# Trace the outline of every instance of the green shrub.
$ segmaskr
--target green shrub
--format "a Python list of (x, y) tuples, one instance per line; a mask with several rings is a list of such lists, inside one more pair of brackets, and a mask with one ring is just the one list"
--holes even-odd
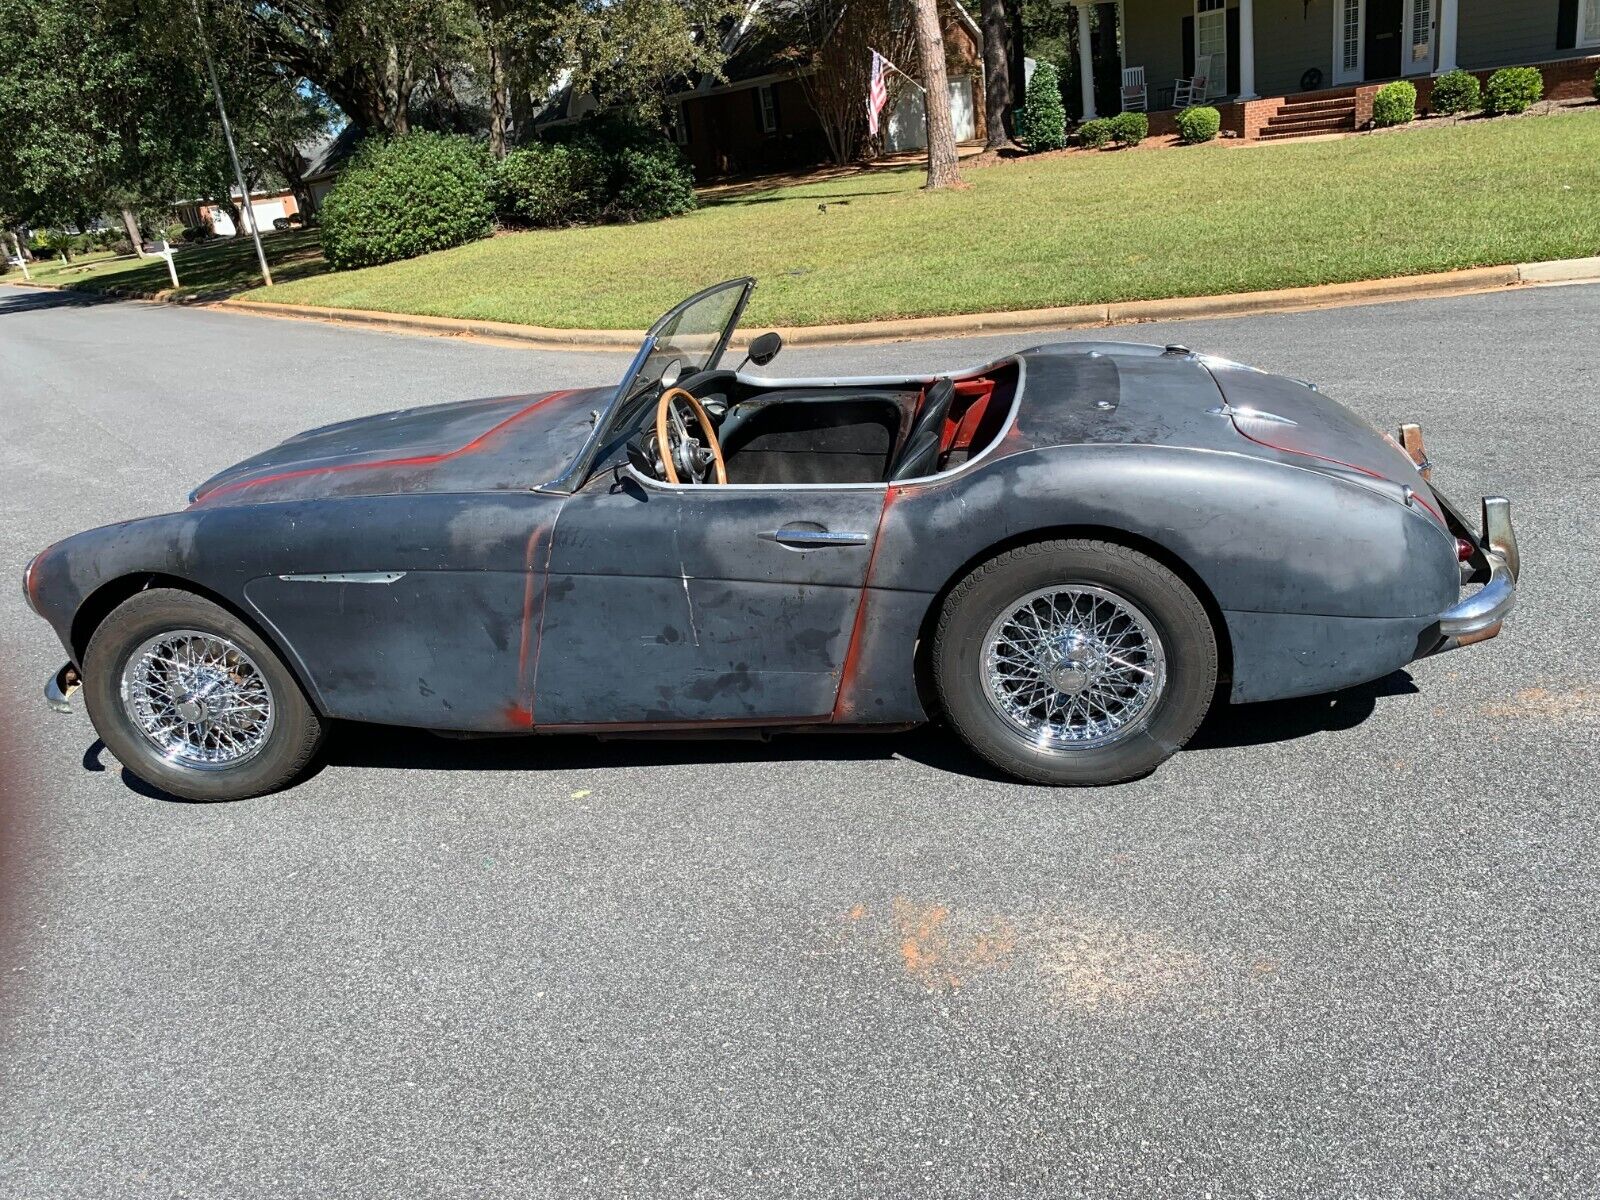
[(614, 191), (608, 215), (614, 219), (624, 221), (640, 221), (656, 219), (691, 211), (697, 206), (691, 171), (683, 155), (676, 146), (662, 139), (656, 145), (626, 147), (612, 162)]
[(1481, 107), (1481, 87), (1478, 78), (1470, 72), (1457, 69), (1439, 76), (1434, 83), (1429, 104), (1431, 110), (1440, 115), (1452, 115), (1476, 111)]
[(495, 213), (503, 222), (538, 227), (553, 227), (595, 221), (601, 218), (606, 202), (607, 167), (604, 160), (591, 145), (535, 143), (511, 152), (497, 167), (494, 188)]
[(1089, 148), (1100, 148), (1109, 144), (1112, 138), (1111, 120), (1104, 118), (1096, 118), (1084, 122), (1079, 126), (1076, 132), (1080, 145)]
[(1592, 94), (1597, 101), (1600, 101), (1600, 70), (1597, 70), (1592, 86)]
[(1118, 144), (1131, 147), (1139, 144), (1148, 136), (1149, 128), (1148, 118), (1145, 113), (1134, 111), (1120, 113), (1110, 119), (1110, 131), (1113, 138)]
[(1508, 67), (1495, 71), (1489, 79), (1485, 94), (1485, 110), (1493, 115), (1522, 113), (1543, 97), (1543, 80), (1539, 70), (1531, 67)]
[(403, 259), (477, 240), (493, 231), (493, 211), (489, 197), (492, 172), (488, 152), (481, 143), (464, 136), (416, 132), (386, 142), (370, 141), (342, 174), (321, 209), (322, 246), (330, 265), (341, 270)]
[(1220, 130), (1220, 114), (1218, 109), (1208, 106), (1192, 106), (1180, 112), (1176, 120), (1178, 130), (1181, 140), (1188, 144), (1202, 143), (1216, 138)]
[(1373, 122), (1379, 127), (1388, 127), (1408, 123), (1414, 119), (1416, 110), (1416, 90), (1413, 84), (1404, 80), (1398, 80), (1382, 86), (1373, 97)]
[(659, 127), (622, 113), (610, 113), (555, 131), (550, 143), (590, 155), (603, 174), (594, 215), (574, 219), (630, 222), (655, 219), (693, 210), (697, 206), (691, 165), (678, 147), (667, 139)]
[(1036, 66), (1027, 86), (1024, 107), (1019, 122), (1019, 136), (1033, 153), (1060, 149), (1065, 145), (1066, 115), (1061, 95), (1059, 73), (1054, 65), (1041, 61)]

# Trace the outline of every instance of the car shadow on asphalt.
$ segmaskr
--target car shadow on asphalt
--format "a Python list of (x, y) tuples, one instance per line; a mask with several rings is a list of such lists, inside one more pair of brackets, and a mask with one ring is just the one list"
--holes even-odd
[[(661, 738), (624, 737), (604, 739), (590, 735), (445, 737), (394, 727), (337, 723), (331, 728), (319, 767), (467, 771), (579, 771), (600, 769), (800, 762), (886, 762), (899, 757), (951, 775), (1014, 783), (971, 753), (942, 725), (935, 723), (904, 732), (798, 733), (771, 737)], [(1216, 751), (1291, 741), (1318, 734), (1351, 730), (1370, 718), (1381, 699), (1417, 693), (1411, 675), (1402, 669), (1373, 682), (1329, 694), (1259, 704), (1217, 705), (1185, 748), (1184, 753)], [(141, 796), (176, 803), (192, 803), (154, 788), (123, 768), (123, 785)], [(84, 752), (85, 771), (105, 772), (104, 745), (97, 740)]]

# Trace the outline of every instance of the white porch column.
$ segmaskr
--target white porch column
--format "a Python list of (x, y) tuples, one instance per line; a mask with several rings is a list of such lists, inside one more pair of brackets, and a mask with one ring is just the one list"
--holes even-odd
[(1078, 16), (1078, 40), (1080, 73), (1084, 121), (1097, 117), (1094, 99), (1093, 59), (1090, 16), (1093, 3), (1089, 0), (1075, 0)]
[(1253, 0), (1239, 0), (1239, 90), (1237, 99), (1246, 100), (1258, 98), (1256, 93)]
[(1459, 0), (1441, 0), (1438, 27), (1439, 46), (1437, 72), (1443, 73), (1457, 69), (1457, 35), (1459, 20), (1458, 6)]

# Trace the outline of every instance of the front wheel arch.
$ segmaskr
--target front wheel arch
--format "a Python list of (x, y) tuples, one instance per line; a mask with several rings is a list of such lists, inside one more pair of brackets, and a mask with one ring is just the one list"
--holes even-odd
[(153, 589), (167, 589), (186, 592), (215, 604), (246, 625), (271, 648), (299, 685), (319, 717), (327, 717), (326, 709), (317, 690), (297, 657), (283, 642), (275, 630), (228, 598), (189, 579), (160, 572), (136, 572), (116, 578), (101, 585), (81, 602), (73, 617), (70, 633), (70, 648), (74, 662), (81, 668), (91, 639), (104, 620), (122, 604), (140, 592)]
[(916, 690), (924, 712), (933, 715), (939, 712), (932, 660), (934, 633), (948, 598), (957, 585), (982, 563), (1018, 547), (1049, 540), (1095, 540), (1114, 543), (1148, 556), (1178, 576), (1199, 600), (1212, 626), (1218, 653), (1218, 676), (1216, 698), (1225, 700), (1232, 690), (1233, 650), (1226, 620), (1209, 586), (1189, 564), (1162, 544), (1126, 530), (1090, 524), (1066, 524), (1029, 530), (994, 542), (957, 566), (932, 600), (919, 628), (914, 664)]

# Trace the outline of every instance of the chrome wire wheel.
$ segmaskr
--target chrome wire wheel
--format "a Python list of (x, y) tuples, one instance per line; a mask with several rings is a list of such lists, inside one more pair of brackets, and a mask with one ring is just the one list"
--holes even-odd
[(120, 697), (125, 716), (166, 762), (203, 772), (234, 768), (258, 755), (268, 744), (276, 722), (273, 690), (256, 662), (234, 642), (222, 636), (189, 628), (162, 633), (139, 645), (128, 658), (120, 679)]
[(1133, 733), (1148, 721), (1166, 686), (1166, 661), (1162, 643), (1149, 617), (1127, 599), (1100, 587), (1074, 584), (1032, 591), (1004, 607), (988, 629), (981, 652), (985, 692), (993, 708), (1028, 745), (1048, 752), (1068, 752), (1107, 745)]

